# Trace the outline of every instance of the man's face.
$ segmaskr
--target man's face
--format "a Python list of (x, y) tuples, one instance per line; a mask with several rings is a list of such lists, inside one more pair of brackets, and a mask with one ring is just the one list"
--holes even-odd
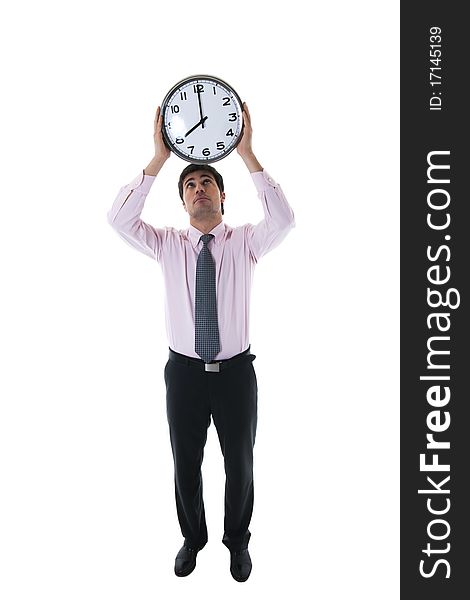
[(191, 173), (183, 180), (183, 196), (185, 208), (190, 216), (200, 219), (201, 218), (214, 216), (218, 213), (221, 214), (220, 207), (221, 201), (225, 199), (225, 194), (220, 192), (215, 179), (210, 173), (202, 169)]

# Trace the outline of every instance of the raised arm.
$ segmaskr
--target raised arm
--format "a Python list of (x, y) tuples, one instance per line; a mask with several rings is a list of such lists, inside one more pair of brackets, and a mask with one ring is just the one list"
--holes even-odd
[(119, 235), (131, 246), (154, 259), (158, 259), (159, 253), (165, 232), (163, 229), (157, 229), (141, 220), (140, 216), (143, 209), (146, 197), (157, 175), (171, 153), (164, 143), (161, 131), (162, 119), (158, 106), (154, 122), (154, 137), (155, 153), (153, 158), (144, 170), (129, 184), (121, 189), (107, 215), (108, 222)]
[(245, 102), (243, 106), (244, 132), (243, 136), (237, 147), (237, 151), (249, 170), (261, 201), (265, 217), (256, 225), (248, 225), (246, 230), (247, 242), (255, 261), (281, 243), (291, 228), (295, 226), (295, 221), (293, 212), (285, 197), (281, 188), (263, 168), (254, 153), (252, 147), (252, 129), (250, 113)]

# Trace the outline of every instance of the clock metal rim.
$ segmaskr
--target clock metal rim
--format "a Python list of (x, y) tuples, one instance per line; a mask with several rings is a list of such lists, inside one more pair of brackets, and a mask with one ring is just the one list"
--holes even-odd
[(243, 120), (239, 135), (237, 141), (229, 150), (218, 157), (205, 159), (199, 158), (191, 158), (181, 152), (169, 139), (164, 124), (167, 108), (167, 104), (169, 100), (179, 88), (191, 82), (196, 82), (202, 79), (213, 81), (226, 87), (232, 93), (239, 104), (243, 112), (243, 104), (240, 97), (234, 88), (220, 77), (204, 74), (199, 74), (186, 77), (176, 83), (165, 96), (161, 104), (162, 124), (162, 135), (165, 143), (169, 149), (179, 157), (188, 162), (201, 165), (213, 163), (221, 160), (230, 154), (237, 146), (243, 136), (244, 126)]

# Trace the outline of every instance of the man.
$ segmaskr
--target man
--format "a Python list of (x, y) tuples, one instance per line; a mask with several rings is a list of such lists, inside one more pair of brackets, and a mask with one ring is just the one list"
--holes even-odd
[(177, 513), (184, 541), (175, 561), (175, 573), (179, 576), (189, 575), (195, 567), (197, 554), (208, 541), (202, 493), (201, 467), (208, 428), (213, 417), (223, 454), (226, 476), (224, 534), (222, 541), (230, 549), (230, 571), (236, 581), (248, 580), (252, 567), (248, 544), (251, 534), (248, 528), (253, 510), (253, 456), (257, 419), (257, 384), (249, 342), (249, 316), (251, 283), (254, 266), (261, 256), (278, 245), (294, 225), (294, 215), (281, 189), (263, 169), (252, 149), (252, 129), (249, 111), (243, 104), (244, 134), (236, 150), (251, 173), (266, 217), (260, 223), (233, 228), (223, 222), (225, 194), (222, 176), (211, 166), (188, 165), (181, 174), (178, 187), (183, 206), (189, 216), (189, 229), (178, 231), (173, 228), (157, 229), (139, 219), (146, 197), (156, 176), (171, 154), (162, 137), (162, 117), (158, 106), (154, 126), (155, 156), (135, 181), (121, 189), (108, 215), (108, 222), (128, 244), (158, 261), (162, 268), (165, 284), (166, 325), (169, 343), (169, 359), (165, 367), (167, 413), (174, 464)]

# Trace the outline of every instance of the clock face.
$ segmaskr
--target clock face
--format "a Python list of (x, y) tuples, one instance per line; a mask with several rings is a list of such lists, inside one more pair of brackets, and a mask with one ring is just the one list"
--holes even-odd
[(162, 104), (163, 126), (162, 132), (166, 143), (173, 152), (185, 160), (199, 164), (205, 164), (217, 161), (228, 155), (236, 146), (241, 138), (243, 128), (242, 105), (239, 97), (233, 88), (223, 81), (214, 77), (201, 75), (187, 78), (175, 85), (165, 98)]

